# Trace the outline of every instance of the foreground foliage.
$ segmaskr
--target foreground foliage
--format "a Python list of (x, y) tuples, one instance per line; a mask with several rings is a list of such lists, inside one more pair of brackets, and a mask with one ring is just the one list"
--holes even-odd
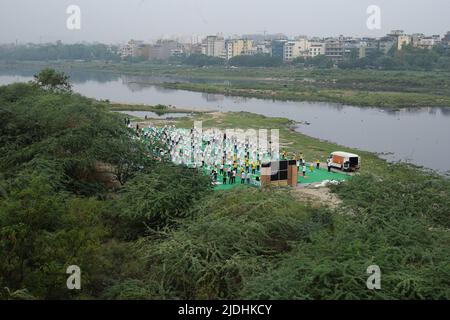
[[(332, 189), (344, 202), (338, 209), (313, 207), (291, 195), (285, 190), (264, 192), (248, 187), (241, 187), (231, 191), (212, 193), (209, 179), (192, 170), (153, 160), (133, 132), (123, 125), (123, 120), (107, 111), (110, 107), (68, 92), (59, 93), (25, 84), (0, 87), (0, 289), (0, 299), (281, 299), (450, 299), (449, 234), (450, 182), (444, 178), (399, 165), (390, 165), (381, 176), (365, 174)], [(382, 290), (372, 291), (366, 288), (367, 266), (378, 264), (382, 271)], [(79, 265), (82, 271), (82, 291), (69, 291), (66, 287), (68, 265)], [(99, 175), (99, 168), (108, 168), (108, 175)]]
[[(115, 277), (135, 277), (140, 269), (133, 262), (135, 258), (122, 234), (116, 236), (117, 224), (127, 226), (132, 223), (133, 227), (145, 233), (148, 213), (141, 210), (142, 219), (134, 219), (130, 212), (140, 205), (138, 194), (133, 200), (127, 197), (127, 190), (131, 190), (139, 182), (160, 181), (156, 184), (148, 184), (145, 190), (148, 194), (157, 195), (149, 205), (148, 209), (158, 208), (169, 215), (173, 212), (180, 214), (199, 194), (209, 189), (209, 180), (202, 179), (194, 172), (160, 163), (156, 166), (152, 159), (148, 157), (145, 146), (135, 139), (135, 134), (124, 125), (121, 118), (110, 113), (104, 105), (68, 92), (61, 92), (26, 84), (16, 84), (0, 88), (0, 287), (5, 289), (0, 292), (1, 298), (45, 298), (49, 299), (99, 297), (106, 287), (115, 282)], [(83, 273), (83, 291), (77, 293), (66, 289), (66, 268), (70, 265), (79, 265)], [(173, 182), (161, 189), (168, 178), (179, 179), (180, 175), (187, 188), (197, 186), (196, 191), (177, 193), (178, 186)], [(176, 207), (166, 198), (176, 194), (177, 198)], [(116, 191), (131, 180), (121, 195)], [(117, 207), (125, 208), (117, 221)], [(160, 219), (162, 225), (170, 220), (168, 216)], [(135, 237), (140, 234), (133, 230), (130, 237)], [(124, 263), (116, 266), (122, 258)]]

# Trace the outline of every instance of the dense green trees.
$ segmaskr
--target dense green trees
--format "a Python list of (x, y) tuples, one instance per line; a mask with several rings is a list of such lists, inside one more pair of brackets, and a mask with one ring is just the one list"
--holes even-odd
[[(441, 70), (448, 71), (450, 64), (450, 52), (447, 46), (439, 45), (430, 50), (417, 48), (410, 45), (404, 47), (399, 51), (394, 48), (386, 54), (380, 51), (368, 51), (367, 56), (359, 59), (359, 49), (354, 49), (338, 64), (338, 68), (349, 69), (356, 69), (365, 68), (391, 70)], [(65, 44), (59, 41), (55, 43), (40, 45), (0, 45), (0, 61), (36, 61), (77, 60), (90, 61), (99, 60), (109, 62), (117, 62), (121, 61), (140, 64), (146, 61), (145, 57), (127, 57), (123, 59), (120, 57), (118, 47), (101, 44)], [(220, 65), (242, 67), (278, 67), (284, 64), (281, 59), (261, 54), (250, 56), (242, 55), (234, 57), (228, 61), (222, 58), (207, 56), (203, 54), (193, 54), (189, 56), (177, 56), (171, 57), (166, 61), (152, 61), (153, 64), (185, 64), (200, 67)], [(333, 68), (334, 62), (323, 54), (312, 58), (297, 58), (292, 62), (296, 65), (303, 65), (323, 69)]]
[[(127, 242), (123, 241), (125, 231), (117, 232), (118, 225), (126, 227), (132, 224), (142, 234), (147, 234), (146, 230), (158, 225), (146, 225), (151, 212), (157, 221), (159, 212), (168, 214), (161, 215), (160, 226), (184, 215), (181, 211), (210, 188), (209, 180), (194, 172), (190, 172), (161, 163), (156, 166), (148, 154), (145, 146), (135, 139), (135, 133), (126, 127), (120, 117), (109, 112), (104, 105), (72, 93), (49, 90), (31, 84), (16, 84), (0, 88), (0, 288), (0, 298), (46, 298), (50, 299), (100, 297), (105, 289), (129, 278), (139, 277), (141, 268)], [(80, 293), (66, 289), (66, 268), (70, 265), (78, 265), (82, 269), (83, 289)], [(133, 181), (127, 187), (131, 190), (138, 181), (160, 181), (155, 184), (146, 185), (145, 191), (129, 197), (125, 188), (122, 196), (115, 191), (122, 185), (126, 185), (129, 180)], [(143, 216), (133, 219), (134, 210), (140, 206), (147, 193), (154, 196), (147, 208), (136, 211)], [(184, 183), (186, 191), (180, 192), (176, 181)], [(119, 207), (126, 208), (125, 213), (116, 214)], [(169, 199), (173, 199), (172, 195), (176, 195), (176, 207)], [(122, 260), (122, 264), (117, 267), (117, 262)]]
[(161, 229), (173, 225), (181, 219), (189, 217), (192, 214), (190, 210), (192, 205), (209, 190), (209, 177), (200, 175), (193, 170), (183, 167), (171, 165), (157, 165), (147, 170), (125, 185), (121, 191), (120, 196), (114, 204), (115, 211), (112, 216), (115, 221), (117, 233), (127, 238), (135, 239), (146, 234), (147, 228), (156, 229)]
[(305, 60), (305, 65), (308, 66), (314, 66), (321, 69), (327, 69), (333, 67), (334, 64), (332, 60), (326, 56), (324, 55), (319, 55), (313, 58)]
[[(146, 257), (149, 283), (162, 279), (153, 295), (163, 298), (206, 299), (234, 299), (238, 298), (259, 299), (422, 299), (426, 298), (445, 299), (450, 298), (450, 289), (448, 259), (450, 255), (448, 225), (450, 219), (448, 215), (450, 182), (437, 177), (413, 176), (411, 170), (398, 166), (399, 173), (382, 181), (373, 177), (365, 176), (352, 180), (335, 190), (344, 201), (344, 206), (335, 211), (308, 207), (282, 192), (278, 193), (266, 193), (255, 190), (243, 192), (239, 190), (209, 197), (199, 206), (193, 219), (155, 241), (155, 237), (151, 237), (140, 244), (141, 254)], [(366, 286), (368, 265), (379, 265), (382, 271), (382, 291), (368, 290)]]
[(450, 70), (448, 67), (450, 63), (450, 56), (449, 51), (442, 46), (435, 46), (432, 50), (416, 48), (411, 45), (403, 47), (402, 51), (392, 50), (386, 55), (379, 51), (370, 52), (365, 58), (360, 59), (358, 56), (353, 56), (344, 61), (339, 64), (339, 67), (344, 69), (365, 68), (373, 68), (389, 70), (423, 70), (427, 71), (434, 70), (442, 70), (446, 71)]
[(276, 58), (269, 55), (264, 55), (260, 54), (252, 56), (242, 55), (231, 58), (228, 62), (228, 65), (232, 66), (247, 67), (280, 67), (283, 63), (282, 59)]
[(59, 181), (72, 191), (81, 194), (90, 194), (95, 190), (100, 190), (104, 187), (95, 180), (96, 170), (100, 163), (109, 163), (113, 168), (110, 173), (117, 175), (119, 181), (123, 183), (132, 175), (135, 170), (144, 164), (147, 158), (142, 154), (143, 146), (130, 137), (134, 134), (123, 126), (118, 116), (107, 113), (103, 106), (89, 99), (69, 93), (62, 93), (58, 94), (25, 84), (16, 84), (0, 88), (0, 102), (2, 106), (0, 117), (2, 124), (0, 128), (0, 145), (1, 155), (0, 170), (5, 173), (7, 178), (16, 174), (20, 171), (27, 170), (32, 171), (44, 168), (62, 177)]
[(182, 63), (199, 67), (209, 66), (216, 65), (224, 65), (225, 63), (225, 59), (209, 56), (202, 54), (193, 54), (181, 60), (181, 64)]
[[(392, 171), (384, 177), (360, 176), (332, 189), (344, 202), (336, 210), (311, 205), (284, 190), (264, 192), (244, 186), (233, 191), (211, 192), (210, 180), (194, 170), (154, 161), (148, 151), (155, 147), (141, 144), (135, 133), (124, 126), (121, 118), (109, 112), (106, 105), (68, 92), (53, 92), (27, 83), (0, 87), (0, 289), (0, 299), (69, 299), (92, 298), (117, 299), (207, 299), (450, 299), (449, 234), (450, 180), (400, 165), (391, 166)], [(82, 269), (82, 291), (71, 291), (66, 288), (66, 267), (77, 264)], [(367, 267), (374, 263), (382, 269), (382, 291), (373, 291), (366, 289)]]
[(253, 189), (243, 188), (210, 196), (196, 207), (194, 219), (184, 222), (180, 228), (173, 230), (157, 239), (150, 237), (140, 244), (141, 255), (145, 257), (148, 269), (153, 271), (147, 275), (150, 282), (161, 279), (157, 294), (162, 298), (205, 299), (233, 299), (242, 298), (241, 290), (248, 279), (265, 271), (284, 253), (290, 252), (295, 241), (309, 241), (314, 232), (322, 228), (329, 229), (329, 220), (327, 210), (313, 209), (299, 203), (284, 192), (268, 193)]
[[(448, 227), (450, 219), (447, 213), (450, 199), (449, 194), (450, 186), (448, 181), (422, 175), (414, 176), (409, 172), (408, 176), (386, 177), (383, 181), (367, 176), (355, 178), (335, 190), (344, 201), (344, 207), (331, 216), (333, 228), (329, 231), (316, 233), (309, 242), (300, 242), (295, 245), (292, 251), (281, 256), (275, 267), (250, 279), (243, 288), (243, 296), (255, 299), (267, 298), (286, 299), (294, 297), (302, 299), (320, 299), (325, 296), (330, 299), (422, 299), (426, 298), (449, 299), (450, 289), (448, 259), (450, 255)], [(367, 279), (366, 268), (374, 264), (379, 265), (382, 271), (382, 290), (372, 291), (366, 289), (365, 284)], [(439, 188), (440, 192), (434, 192), (429, 188)]]
[(50, 299), (73, 298), (70, 291), (65, 288), (65, 271), (68, 266), (74, 264), (82, 266), (86, 275), (83, 279), (86, 292), (94, 291), (101, 277), (103, 263), (100, 257), (100, 244), (107, 231), (101, 221), (102, 203), (93, 199), (77, 199), (61, 192), (50, 184), (49, 179), (45, 174), (34, 173), (33, 175), (19, 178), (22, 182), (12, 181), (18, 185), (9, 189), (7, 197), (0, 199), (0, 282), (2, 286), (16, 290), (25, 289), (35, 297), (44, 297)]
[(117, 53), (117, 48), (108, 46), (103, 44), (63, 44), (62, 42), (58, 41), (59, 42), (42, 45), (6, 45), (0, 46), (0, 60), (13, 61), (43, 61), (66, 60), (85, 60), (89, 61), (93, 60), (116, 61), (120, 61), (120, 57)]

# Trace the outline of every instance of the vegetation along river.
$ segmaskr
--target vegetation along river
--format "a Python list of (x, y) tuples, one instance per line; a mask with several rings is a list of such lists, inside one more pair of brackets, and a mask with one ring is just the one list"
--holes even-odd
[[(70, 74), (74, 91), (86, 96), (98, 99), (107, 99), (114, 102), (153, 105), (160, 104), (176, 106), (177, 108), (202, 109), (211, 109), (223, 112), (230, 111), (236, 112), (245, 111), (272, 117), (284, 117), (298, 122), (297, 131), (313, 137), (334, 142), (346, 146), (377, 153), (389, 161), (403, 161), (436, 170), (442, 173), (450, 171), (450, 108), (408, 108), (398, 111), (375, 108), (350, 106), (328, 103), (320, 103), (277, 101), (249, 98), (245, 98), (161, 88), (157, 84), (161, 79), (90, 72), (77, 72)], [(33, 73), (20, 70), (0, 70), (0, 85), (31, 80)]]

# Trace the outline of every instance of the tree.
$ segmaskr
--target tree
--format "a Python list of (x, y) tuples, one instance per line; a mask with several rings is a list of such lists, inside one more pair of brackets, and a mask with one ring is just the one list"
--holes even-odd
[(315, 57), (307, 60), (306, 63), (307, 66), (315, 66), (322, 69), (332, 68), (333, 66), (333, 61), (328, 57), (324, 55), (319, 55)]
[(157, 229), (166, 227), (174, 224), (175, 220), (188, 217), (190, 213), (189, 209), (195, 201), (199, 199), (210, 191), (211, 183), (209, 177), (188, 168), (164, 163), (156, 164), (131, 180), (122, 188), (120, 199), (119, 197), (114, 205), (117, 212), (113, 214), (114, 224), (119, 227), (120, 233), (129, 239), (134, 239), (146, 234), (149, 228)]
[(118, 47), (101, 44), (63, 44), (62, 42), (58, 41), (59, 42), (40, 45), (31, 45), (33, 46), (23, 45), (12, 46), (4, 45), (0, 45), (0, 60), (15, 61), (43, 61), (66, 60), (98, 60), (119, 62), (121, 59), (118, 53)]
[[(57, 191), (49, 183), (50, 179), (44, 174), (35, 173), (26, 179), (27, 185), (13, 181), (14, 187), (10, 188), (8, 198), (0, 199), (0, 288), (8, 287), (14, 295), (6, 298), (31, 298), (35, 296), (39, 298), (56, 299), (67, 299), (79, 293), (71, 292), (64, 287), (66, 276), (65, 271), (68, 265), (75, 264), (83, 267), (85, 293), (98, 286), (95, 279), (99, 279), (102, 272), (102, 262), (99, 254), (101, 250), (100, 245), (102, 239), (108, 232), (100, 220), (103, 210), (103, 203), (93, 199), (79, 199)], [(28, 289), (30, 293), (18, 290)]]
[(293, 64), (298, 65), (305, 64), (306, 60), (306, 58), (304, 57), (299, 57), (295, 58), (292, 62)]
[(69, 81), (69, 76), (68, 76), (62, 72), (59, 72), (55, 70), (50, 68), (46, 68), (34, 76), (34, 84), (46, 90), (54, 92), (71, 92), (72, 86)]
[(228, 64), (232, 66), (255, 67), (276, 67), (282, 65), (283, 61), (281, 59), (267, 55), (257, 54), (259, 55), (249, 56), (242, 55), (234, 57), (229, 60)]
[(201, 67), (205, 66), (218, 65), (223, 65), (225, 62), (225, 60), (221, 58), (210, 56), (209, 56), (202, 54), (193, 54), (186, 58), (183, 62), (184, 63), (190, 65)]

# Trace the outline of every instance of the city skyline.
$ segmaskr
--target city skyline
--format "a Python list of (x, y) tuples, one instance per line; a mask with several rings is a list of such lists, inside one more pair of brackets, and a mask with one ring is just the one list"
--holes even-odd
[[(184, 39), (197, 35), (201, 36), (220, 33), (226, 37), (236, 34), (246, 34), (283, 33), (290, 37), (301, 35), (324, 37), (341, 35), (360, 37), (381, 37), (393, 29), (403, 29), (407, 33), (438, 34), (442, 36), (450, 29), (446, 15), (450, 10), (450, 3), (444, 0), (418, 1), (414, 2), (399, 0), (394, 3), (384, 0), (338, 1), (324, 0), (317, 4), (304, 1), (282, 0), (276, 2), (265, 0), (240, 2), (236, 0), (230, 0), (225, 4), (214, 1), (196, 0), (146, 0), (112, 1), (62, 0), (57, 3), (47, 0), (42, 0), (37, 3), (21, 0), (3, 0), (0, 6), (0, 29), (9, 31), (0, 34), (0, 43), (25, 42), (41, 43), (59, 41), (70, 43), (86, 41), (86, 42), (123, 43), (130, 39), (149, 41), (161, 38)], [(67, 30), (66, 23), (68, 16), (66, 10), (69, 5), (78, 5), (81, 9), (82, 25), (81, 30)], [(366, 10), (369, 5), (378, 5), (381, 9), (381, 30), (369, 30), (366, 25), (368, 15)]]

